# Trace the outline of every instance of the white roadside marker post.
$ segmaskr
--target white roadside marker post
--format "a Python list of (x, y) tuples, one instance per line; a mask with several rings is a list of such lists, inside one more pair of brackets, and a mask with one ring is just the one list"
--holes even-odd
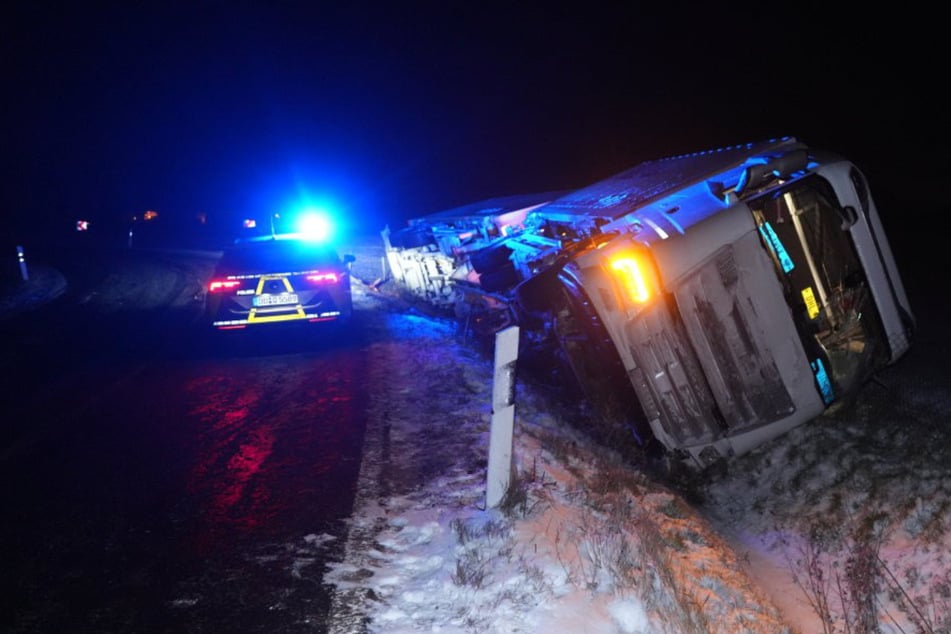
[(486, 504), (487, 508), (495, 507), (499, 505), (509, 487), (512, 474), (513, 460), (513, 445), (515, 370), (518, 353), (519, 330), (518, 326), (511, 326), (495, 334), (495, 347), (494, 376), (492, 402), (492, 415), (488, 461)]
[(29, 277), (27, 266), (25, 258), (24, 248), (19, 245), (16, 248), (18, 257), (18, 261), (22, 279), (24, 281), (28, 281)]

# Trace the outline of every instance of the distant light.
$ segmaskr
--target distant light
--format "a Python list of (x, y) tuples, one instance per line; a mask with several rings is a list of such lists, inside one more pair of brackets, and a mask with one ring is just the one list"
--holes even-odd
[(87, 231), (89, 228), (89, 222), (85, 220), (77, 220), (76, 225), (76, 231)]
[(158, 217), (158, 213), (156, 211), (152, 210), (147, 210), (143, 215), (143, 219), (147, 221), (155, 218)]
[(255, 219), (245, 219), (243, 222), (243, 227), (247, 229), (251, 229), (255, 228), (257, 224)]

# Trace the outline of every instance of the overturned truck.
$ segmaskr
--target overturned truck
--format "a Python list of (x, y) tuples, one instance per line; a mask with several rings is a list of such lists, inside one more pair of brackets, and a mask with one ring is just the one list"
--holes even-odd
[(400, 230), (383, 232), (387, 261), (394, 279), (405, 291), (491, 330), (518, 324), (523, 346), (549, 346), (564, 363), (594, 410), (628, 427), (635, 442), (695, 469), (741, 454), (847, 401), (874, 373), (899, 359), (910, 347), (916, 322), (867, 182), (859, 168), (843, 157), (813, 149), (794, 138), (786, 137), (650, 161), (578, 190), (492, 199), (411, 220)]

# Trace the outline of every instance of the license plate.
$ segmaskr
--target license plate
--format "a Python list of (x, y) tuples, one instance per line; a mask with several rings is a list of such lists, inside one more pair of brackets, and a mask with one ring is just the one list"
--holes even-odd
[(293, 304), (298, 304), (299, 300), (298, 295), (294, 293), (283, 293), (281, 294), (274, 294), (258, 295), (253, 298), (253, 305), (257, 307), (266, 306), (273, 306)]

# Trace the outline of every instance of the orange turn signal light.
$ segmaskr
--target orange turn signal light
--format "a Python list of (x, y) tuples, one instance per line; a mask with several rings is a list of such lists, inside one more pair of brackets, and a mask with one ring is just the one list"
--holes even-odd
[(610, 265), (630, 301), (637, 304), (646, 303), (651, 297), (651, 290), (648, 283), (647, 264), (632, 255), (624, 254), (611, 259)]

